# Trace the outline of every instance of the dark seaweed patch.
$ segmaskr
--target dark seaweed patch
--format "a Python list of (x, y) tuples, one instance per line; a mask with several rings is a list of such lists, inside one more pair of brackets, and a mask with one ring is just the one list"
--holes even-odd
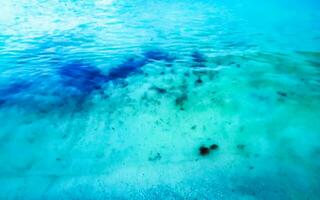
[(210, 147), (211, 150), (215, 150), (219, 148), (220, 147), (216, 144), (212, 144)]
[(201, 53), (197, 51), (194, 51), (191, 55), (192, 61), (194, 62), (192, 66), (192, 67), (199, 68), (205, 67), (204, 62), (205, 64), (206, 60), (205, 56)]
[(2, 96), (0, 99), (0, 106), (6, 103), (7, 101), (7, 99), (3, 98)]
[(197, 63), (201, 63), (206, 62), (206, 59), (204, 55), (198, 51), (194, 51), (191, 55), (193, 61)]
[(182, 94), (182, 95), (176, 98), (175, 101), (176, 106), (183, 106), (186, 101), (187, 101), (188, 97), (186, 94)]
[(64, 66), (59, 69), (58, 73), (60, 76), (62, 85), (65, 87), (73, 88), (79, 91), (81, 96), (82, 95), (86, 95), (90, 94), (95, 90), (101, 89), (101, 86), (108, 80), (106, 76), (102, 74), (102, 72), (97, 68), (88, 64), (85, 64), (81, 62), (74, 62)]
[(277, 94), (282, 97), (287, 97), (288, 96), (287, 93), (281, 91), (277, 91)]
[(243, 150), (245, 149), (245, 145), (243, 144), (239, 144), (238, 146), (237, 144), (237, 149), (242, 151)]
[(163, 60), (169, 62), (174, 60), (174, 58), (167, 53), (159, 50), (150, 50), (143, 53), (144, 58), (138, 58), (132, 57), (128, 59), (123, 63), (114, 68), (111, 69), (108, 74), (107, 77), (109, 81), (112, 81), (120, 79), (124, 79), (131, 75), (136, 73), (141, 72), (141, 68), (145, 65), (151, 62)]
[(315, 67), (319, 68), (320, 66), (320, 62), (318, 61), (316, 61), (308, 60), (309, 64), (310, 64)]
[(125, 80), (121, 80), (117, 82), (120, 87), (124, 88), (128, 86), (130, 84)]
[(202, 79), (199, 77), (195, 82), (196, 85), (199, 85), (203, 83)]
[(20, 82), (15, 82), (6, 87), (2, 89), (0, 89), (0, 95), (3, 96), (17, 94), (27, 89), (31, 86), (31, 84), (23, 81), (18, 81)]
[(58, 162), (60, 162), (62, 159), (59, 157), (58, 156), (55, 160)]
[(160, 94), (164, 94), (167, 93), (167, 90), (163, 88), (157, 87), (152, 87), (151, 89), (155, 90), (156, 92)]
[(123, 63), (116, 67), (111, 69), (109, 72), (107, 76), (108, 80), (113, 81), (115, 80), (127, 78), (128, 76), (138, 72), (140, 72), (140, 68), (144, 66), (148, 62), (144, 59), (130, 58)]
[(0, 105), (2, 105), (6, 103), (13, 103), (12, 101), (14, 97), (20, 93), (24, 92), (31, 87), (32, 84), (28, 82), (24, 81), (17, 81), (0, 89)]
[(150, 50), (143, 53), (143, 54), (147, 61), (158, 61), (162, 60), (163, 61), (170, 62), (174, 60), (174, 57), (171, 56), (166, 52), (156, 49), (154, 50)]
[(211, 151), (214, 151), (218, 149), (220, 147), (216, 144), (212, 144), (212, 145), (209, 146), (211, 147), (201, 146), (199, 149), (199, 154), (202, 156), (208, 155)]
[[(104, 84), (113, 81), (117, 81), (117, 83), (122, 83), (121, 86), (126, 87), (128, 83), (123, 80), (129, 76), (140, 72), (142, 67), (148, 63), (160, 60), (171, 61), (174, 59), (168, 53), (156, 50), (144, 52), (143, 58), (131, 57), (119, 65), (111, 69), (108, 74), (104, 74), (100, 69), (88, 63), (81, 61), (77, 61), (65, 62), (68, 64), (61, 65), (60, 62), (55, 62), (57, 69), (56, 73), (60, 79), (41, 78), (42, 86), (38, 87), (39, 84), (35, 84), (29, 81), (17, 81), (11, 84), (0, 87), (0, 105), (16, 105), (39, 112), (43, 112), (59, 110), (63, 109), (64, 114), (65, 112), (70, 110), (75, 111), (84, 109), (84, 104), (93, 92), (97, 91), (101, 92)], [(156, 92), (163, 94), (167, 90), (159, 88)], [(40, 81), (39, 77), (34, 80)], [(23, 92), (23, 96), (19, 94)]]
[(162, 157), (160, 153), (158, 151), (156, 154), (149, 157), (148, 160), (151, 161), (157, 161), (161, 159)]
[[(84, 104), (89, 97), (94, 91), (101, 90), (104, 83), (108, 82), (107, 76), (104, 75), (101, 70), (90, 64), (80, 61), (74, 61), (61, 66), (57, 70), (57, 74), (59, 77), (58, 82), (50, 80), (41, 80), (50, 85), (50, 90), (37, 89), (31, 92), (33, 97), (27, 97), (28, 105), (29, 105), (39, 112), (57, 111), (57, 109), (67, 111), (78, 111), (83, 109)], [(41, 101), (45, 95), (46, 97), (45, 101)]]
[(190, 72), (185, 72), (184, 75), (186, 77), (190, 77)]

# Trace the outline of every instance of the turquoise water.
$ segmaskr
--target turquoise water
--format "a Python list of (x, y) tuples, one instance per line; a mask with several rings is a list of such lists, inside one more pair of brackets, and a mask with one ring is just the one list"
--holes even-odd
[(317, 0), (293, 1), (277, 0), (264, 1), (242, 0), (144, 0), (101, 0), (93, 1), (59, 0), (1, 0), (0, 8), (0, 199), (320, 199), (320, 191), (320, 4)]

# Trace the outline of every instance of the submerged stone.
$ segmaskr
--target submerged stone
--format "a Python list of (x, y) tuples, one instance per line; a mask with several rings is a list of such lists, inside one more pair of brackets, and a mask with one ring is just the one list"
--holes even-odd
[(200, 155), (204, 156), (209, 154), (210, 153), (210, 149), (208, 147), (202, 146), (199, 148), (199, 151)]

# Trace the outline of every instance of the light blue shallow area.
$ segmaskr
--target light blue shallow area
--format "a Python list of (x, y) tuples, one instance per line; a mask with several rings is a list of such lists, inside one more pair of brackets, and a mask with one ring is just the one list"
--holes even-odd
[(318, 0), (272, 0), (266, 1), (248, 0), (73, 0), (0, 0), (0, 199), (183, 199), (320, 199), (320, 4)]

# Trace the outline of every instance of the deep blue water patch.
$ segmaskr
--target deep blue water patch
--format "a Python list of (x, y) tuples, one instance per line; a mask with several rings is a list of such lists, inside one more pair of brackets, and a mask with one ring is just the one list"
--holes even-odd
[(17, 98), (18, 95), (26, 90), (31, 87), (32, 84), (30, 82), (22, 81), (16, 81), (12, 83), (1, 88), (0, 89), (0, 106), (4, 105), (5, 104), (12, 104), (14, 103), (14, 99)]
[(75, 110), (76, 108), (78, 110), (82, 108), (86, 101), (91, 95), (95, 91), (102, 89), (103, 84), (108, 81), (107, 76), (102, 73), (101, 70), (89, 64), (83, 62), (75, 61), (64, 65), (58, 66), (57, 71), (49, 76), (38, 77), (40, 76), (34, 76), (31, 81), (22, 80), (14, 81), (10, 84), (5, 85), (0, 88), (0, 105), (2, 108), (6, 107), (17, 106), (17, 107), (37, 112), (61, 111)]
[(109, 81), (115, 81), (115, 80), (127, 78), (128, 76), (141, 71), (141, 69), (140, 68), (144, 66), (144, 65), (148, 63), (145, 59), (133, 58), (129, 58), (123, 63), (114, 68), (113, 68), (109, 71), (108, 76), (107, 75)]
[(77, 61), (78, 62), (73, 62), (66, 65), (65, 65), (59, 69), (58, 73), (61, 79), (61, 82), (64, 87), (69, 88), (73, 88), (80, 92), (80, 93), (84, 95), (88, 95), (92, 93), (92, 92), (96, 90), (101, 89), (101, 86), (108, 80), (106, 76), (101, 72), (101, 70), (89, 64)]
[(175, 58), (167, 53), (167, 52), (156, 49), (152, 50), (149, 50), (144, 52), (143, 54), (144, 56), (147, 61), (158, 61), (162, 60), (160, 61), (172, 62)]
[(29, 110), (45, 112), (54, 111), (60, 111), (65, 112), (80, 110), (85, 107), (87, 101), (94, 92), (102, 91), (104, 85), (110, 82), (116, 82), (138, 73), (142, 72), (142, 67), (149, 63), (160, 61), (171, 62), (174, 58), (164, 51), (154, 50), (143, 52), (143, 56), (136, 56), (128, 58), (117, 66), (111, 68), (108, 73), (104, 73), (98, 68), (89, 62), (81, 60), (62, 62), (55, 63), (57, 69), (49, 76), (31, 78), (32, 81), (23, 80), (15, 81), (0, 88), (0, 106), (18, 106)]
[(143, 58), (137, 57), (131, 57), (126, 60), (122, 63), (116, 67), (111, 69), (109, 72), (108, 77), (109, 81), (114, 81), (120, 79), (124, 79), (133, 74), (138, 73), (142, 71), (141, 68), (145, 65), (149, 63), (159, 61), (171, 62), (175, 59), (166, 52), (158, 50), (148, 50), (150, 51), (145, 51), (143, 54)]
[(97, 91), (102, 90), (103, 85), (109, 81), (108, 77), (98, 68), (90, 64), (80, 61), (75, 61), (67, 64), (58, 69), (58, 74), (60, 78), (60, 87), (55, 91), (55, 95), (58, 96), (57, 103), (60, 107), (64, 108), (69, 107), (77, 108), (77, 110), (81, 110), (86, 102), (91, 96), (93, 92)]
[(194, 61), (193, 67), (202, 67), (206, 66), (203, 64), (206, 62), (206, 58), (203, 54), (198, 51), (194, 51), (191, 55), (193, 63)]
[(206, 61), (206, 60), (203, 54), (198, 51), (194, 51), (191, 56), (192, 56), (194, 62), (201, 63)]

